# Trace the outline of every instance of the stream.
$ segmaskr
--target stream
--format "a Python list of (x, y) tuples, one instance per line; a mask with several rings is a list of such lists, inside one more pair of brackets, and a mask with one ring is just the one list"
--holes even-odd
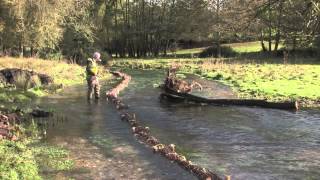
[[(138, 120), (144, 125), (150, 127), (152, 134), (162, 142), (168, 144), (176, 144), (178, 151), (182, 152), (193, 162), (216, 172), (222, 176), (230, 174), (233, 180), (309, 179), (320, 179), (320, 110), (303, 110), (296, 112), (259, 108), (206, 106), (174, 104), (159, 101), (160, 88), (154, 88), (154, 84), (160, 84), (164, 78), (165, 73), (160, 71), (127, 71), (133, 77), (130, 85), (120, 96), (130, 107), (129, 111), (136, 113)], [(63, 146), (70, 150), (73, 158), (78, 166), (83, 167), (63, 175), (77, 179), (197, 179), (193, 175), (173, 163), (158, 155), (153, 154), (151, 150), (143, 144), (139, 143), (132, 134), (127, 123), (120, 120), (119, 114), (112, 104), (103, 99), (97, 102), (93, 101), (89, 103), (86, 99), (86, 86), (82, 85), (68, 88), (56, 95), (40, 99), (36, 102), (39, 106), (52, 109), (59, 113), (47, 121), (47, 131), (46, 142)], [(111, 87), (111, 83), (103, 82), (102, 94)]]

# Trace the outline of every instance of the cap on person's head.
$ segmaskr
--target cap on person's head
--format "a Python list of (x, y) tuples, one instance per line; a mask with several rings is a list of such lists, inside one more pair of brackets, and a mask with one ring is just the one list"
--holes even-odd
[(101, 54), (98, 52), (96, 52), (93, 54), (93, 58), (98, 61), (101, 61), (101, 58), (100, 60)]

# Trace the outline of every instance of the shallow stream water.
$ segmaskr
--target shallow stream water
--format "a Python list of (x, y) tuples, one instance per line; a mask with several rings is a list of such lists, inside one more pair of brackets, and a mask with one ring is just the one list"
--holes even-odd
[[(135, 112), (138, 119), (145, 125), (150, 127), (152, 134), (159, 138), (161, 142), (177, 144), (179, 151), (187, 155), (193, 162), (223, 175), (231, 175), (233, 180), (294, 179), (320, 179), (320, 110), (303, 110), (296, 112), (259, 108), (206, 106), (175, 104), (160, 102), (159, 97), (160, 89), (153, 86), (162, 82), (165, 73), (158, 71), (131, 71), (127, 73), (132, 74), (132, 81), (129, 86), (121, 95), (122, 100), (130, 106), (129, 112)], [(86, 86), (66, 88), (61, 94), (39, 100), (38, 105), (54, 109), (58, 114), (59, 120), (53, 120), (48, 127), (46, 140), (50, 143), (64, 142), (71, 146), (77, 146), (78, 141), (87, 141), (89, 145), (94, 145), (103, 156), (99, 161), (110, 160), (124, 161), (123, 171), (138, 171), (136, 172), (128, 172), (120, 175), (114, 174), (108, 174), (108, 167), (97, 174), (98, 179), (194, 179), (196, 178), (176, 165), (153, 153), (144, 145), (139, 143), (132, 135), (128, 125), (120, 120), (118, 113), (112, 104), (103, 99), (97, 102), (88, 103), (85, 98)], [(105, 88), (111, 88), (111, 84), (105, 84)], [(82, 148), (74, 149), (81, 154)], [(79, 173), (76, 177), (86, 179)]]

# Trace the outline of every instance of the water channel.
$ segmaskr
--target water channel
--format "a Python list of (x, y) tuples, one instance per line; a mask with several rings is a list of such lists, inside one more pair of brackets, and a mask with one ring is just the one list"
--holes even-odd
[[(320, 110), (303, 110), (296, 112), (270, 109), (237, 107), (200, 106), (196, 105), (175, 104), (159, 101), (160, 88), (154, 88), (154, 84), (160, 84), (164, 78), (165, 73), (160, 71), (128, 71), (132, 77), (132, 81), (127, 89), (121, 93), (121, 99), (130, 106), (129, 112), (136, 112), (137, 117), (145, 126), (149, 126), (153, 135), (158, 137), (160, 141), (169, 144), (176, 144), (179, 151), (184, 153), (193, 162), (216, 172), (221, 175), (231, 175), (234, 180), (309, 179), (320, 179)], [(84, 158), (95, 159), (99, 167), (93, 169), (95, 174), (75, 172), (71, 176), (80, 179), (85, 179), (89, 177), (96, 179), (197, 179), (175, 164), (168, 161), (160, 156), (153, 154), (151, 150), (136, 140), (132, 135), (128, 125), (120, 120), (118, 113), (112, 104), (103, 99), (97, 102), (88, 103), (85, 97), (86, 91), (86, 86), (68, 87), (60, 94), (41, 99), (37, 102), (40, 106), (53, 109), (58, 113), (48, 126), (46, 142), (57, 144), (66, 144), (81, 156), (87, 152)], [(117, 161), (111, 168), (110, 164), (103, 164), (104, 161)], [(111, 88), (111, 83), (104, 83), (103, 90)], [(92, 145), (96, 147), (93, 152), (87, 147)], [(123, 173), (119, 174), (117, 170), (112, 169), (123, 169)], [(95, 154), (102, 154), (98, 159)]]

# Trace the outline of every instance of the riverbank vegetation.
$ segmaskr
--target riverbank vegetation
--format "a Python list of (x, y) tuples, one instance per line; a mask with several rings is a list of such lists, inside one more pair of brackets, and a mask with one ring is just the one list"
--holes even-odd
[[(0, 70), (10, 68), (16, 68), (45, 74), (54, 79), (53, 83), (47, 86), (36, 85), (32, 89), (18, 83), (26, 83), (27, 79), (23, 77), (18, 78), (19, 81), (14, 84), (0, 83), (0, 105), (1, 109), (0, 114), (7, 114), (18, 113), (19, 118), (23, 119), (23, 122), (19, 124), (14, 123), (10, 125), (15, 128), (10, 132), (16, 139), (15, 141), (0, 139), (0, 179), (6, 179), (10, 180), (19, 179), (41, 179), (53, 172), (57, 173), (69, 170), (73, 168), (73, 162), (69, 157), (68, 151), (59, 147), (48, 145), (41, 142), (42, 134), (34, 120), (28, 114), (31, 108), (35, 108), (29, 106), (30, 102), (33, 98), (54, 93), (59, 89), (68, 86), (85, 83), (85, 68), (75, 64), (68, 64), (64, 62), (52, 61), (29, 58), (0, 58)], [(109, 74), (104, 67), (100, 67), (100, 72), (101, 78), (107, 78), (111, 76)], [(27, 106), (24, 107), (25, 102)]]
[(196, 74), (207, 79), (219, 81), (232, 87), (238, 94), (239, 98), (266, 99), (272, 101), (297, 100), (303, 103), (302, 105), (309, 107), (319, 106), (320, 100), (320, 94), (315, 90), (320, 88), (320, 65), (288, 64), (268, 64), (264, 63), (260, 64), (242, 64), (230, 59), (212, 59), (186, 59), (144, 60), (117, 60), (110, 62), (110, 65), (138, 69), (164, 69), (168, 68), (173, 64), (180, 67), (180, 73), (189, 73)]
[[(51, 61), (39, 59), (27, 58), (13, 58), (8, 57), (4, 58), (0, 58), (0, 70), (8, 68), (15, 68), (32, 71), (45, 74), (52, 78), (53, 78), (53, 83), (49, 85), (44, 87), (40, 85), (29, 89), (20, 88), (15, 85), (9, 85), (1, 84), (0, 93), (0, 100), (7, 102), (21, 102), (30, 101), (32, 98), (46, 95), (49, 93), (53, 93), (65, 86), (70, 86), (85, 83), (86, 74), (85, 73), (85, 68), (76, 64), (69, 64), (63, 61)], [(111, 76), (102, 65), (99, 70), (101, 78), (107, 78)], [(21, 83), (26, 83), (26, 79), (21, 76)]]
[(72, 169), (73, 165), (73, 161), (68, 157), (68, 151), (65, 150), (59, 147), (47, 145), (40, 142), (40, 132), (38, 129), (36, 124), (33, 121), (23, 125), (14, 125), (19, 127), (19, 131), (14, 132), (19, 140), (15, 141), (0, 139), (0, 179), (7, 180), (32, 179), (42, 179), (42, 176), (46, 174), (46, 172), (51, 171), (59, 172), (60, 171), (66, 171)]

